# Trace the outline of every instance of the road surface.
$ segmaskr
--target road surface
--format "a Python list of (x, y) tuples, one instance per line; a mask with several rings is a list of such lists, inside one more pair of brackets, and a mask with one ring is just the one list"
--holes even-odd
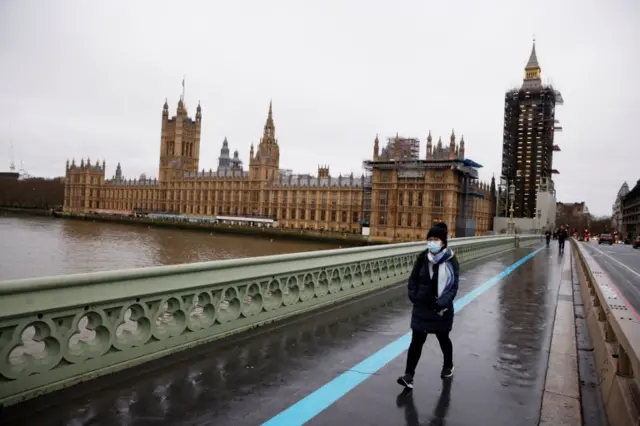
[(588, 251), (601, 266), (620, 290), (636, 311), (640, 312), (640, 249), (633, 249), (631, 245), (618, 244), (608, 245), (591, 241), (587, 243), (580, 243), (586, 247)]

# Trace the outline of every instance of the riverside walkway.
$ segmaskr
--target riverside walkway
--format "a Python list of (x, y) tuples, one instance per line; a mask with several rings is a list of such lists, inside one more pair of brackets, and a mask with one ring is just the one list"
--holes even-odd
[[(564, 255), (558, 254), (557, 245), (547, 248), (537, 245), (530, 248), (519, 248), (465, 264), (462, 270), (453, 333), (455, 372), (453, 380), (440, 380), (441, 355), (435, 337), (428, 338), (416, 375), (414, 392), (405, 393), (395, 380), (403, 373), (409, 330), (410, 306), (403, 286), (388, 289), (338, 307), (186, 351), (181, 357), (152, 368), (141, 366), (5, 409), (0, 418), (3, 425), (195, 425), (360, 425), (465, 425), (486, 426), (513, 425), (563, 424), (546, 413), (541, 417), (543, 394), (549, 408), (549, 386), (577, 386), (577, 372), (564, 365), (561, 374), (546, 380), (552, 343), (560, 335), (566, 348), (571, 346), (572, 333), (564, 335), (553, 329), (559, 299), (574, 304), (561, 289), (561, 282), (571, 286), (571, 249), (568, 244)], [(565, 402), (561, 391), (555, 401)]]

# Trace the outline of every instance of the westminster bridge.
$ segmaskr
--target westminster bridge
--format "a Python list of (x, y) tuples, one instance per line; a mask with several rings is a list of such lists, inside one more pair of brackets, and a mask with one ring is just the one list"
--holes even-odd
[[(453, 239), (450, 244), (461, 263), (460, 289), (455, 303), (456, 319), (452, 336), (456, 369), (454, 379), (440, 380), (441, 355), (434, 338), (425, 345), (413, 392), (403, 391), (394, 381), (404, 370), (404, 358), (409, 342), (410, 303), (406, 300), (406, 281), (416, 255), (425, 248), (423, 242), (307, 252), (70, 275), (18, 279), (0, 282), (0, 378), (1, 424), (30, 425), (296, 425), (309, 424), (410, 425), (433, 424), (466, 425), (603, 424), (606, 409), (614, 426), (634, 416), (632, 393), (637, 369), (635, 312), (587, 249), (574, 241), (561, 255), (555, 245), (546, 248), (538, 235), (502, 236)], [(607, 362), (617, 367), (606, 371), (597, 367)]]

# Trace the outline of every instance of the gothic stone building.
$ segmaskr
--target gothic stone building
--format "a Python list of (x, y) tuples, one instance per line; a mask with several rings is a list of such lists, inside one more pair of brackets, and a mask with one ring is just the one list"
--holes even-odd
[[(464, 159), (464, 141), (457, 147), (452, 134), (452, 147), (443, 150), (441, 142), (433, 150), (429, 136), (427, 159), (416, 162), (405, 158), (412, 166), (399, 169), (389, 168), (385, 158), (377, 153), (377, 136), (374, 160), (368, 165), (372, 176), (331, 176), (328, 166), (319, 167), (316, 176), (305, 174), (296, 175), (280, 169), (278, 145), (271, 104), (259, 144), (250, 148), (248, 171), (244, 167), (236, 150), (231, 158), (227, 139), (223, 143), (217, 170), (199, 170), (199, 159), (202, 112), (199, 104), (194, 119), (190, 118), (181, 98), (175, 116), (170, 118), (167, 102), (163, 105), (158, 179), (124, 179), (120, 163), (111, 179), (105, 178), (105, 162), (93, 164), (89, 158), (79, 164), (67, 162), (64, 207), (65, 211), (79, 213), (117, 212), (123, 215), (134, 211), (173, 213), (194, 216), (254, 216), (276, 218), (280, 227), (360, 233), (362, 224), (371, 221), (371, 235), (376, 238), (396, 241), (423, 239), (431, 223), (436, 220), (448, 221), (452, 235), (485, 235), (491, 223), (491, 204), (494, 198), (488, 186), (474, 184), (475, 163)], [(475, 197), (466, 197), (473, 192)]]
[(489, 185), (477, 182), (477, 169), (480, 165), (466, 158), (464, 136), (457, 145), (453, 131), (447, 148), (440, 140), (434, 148), (430, 132), (427, 141), (426, 159), (419, 159), (419, 142), (415, 139), (406, 139), (398, 137), (389, 140), (387, 147), (380, 150), (378, 137), (374, 142), (373, 161), (365, 161), (365, 168), (371, 170), (370, 203), (365, 202), (365, 216), (369, 218), (371, 237), (394, 241), (407, 241), (424, 239), (429, 228), (435, 223), (443, 221), (448, 225), (450, 237), (485, 235), (492, 229), (493, 207), (496, 201), (495, 180)]
[(244, 170), (237, 151), (229, 158), (228, 141), (224, 141), (217, 170), (199, 170), (201, 119), (201, 106), (197, 107), (195, 119), (189, 118), (186, 106), (180, 99), (175, 117), (170, 118), (167, 102), (163, 106), (158, 179), (123, 179), (120, 163), (113, 179), (105, 180), (105, 164), (92, 164), (90, 160), (67, 164), (64, 209), (70, 212), (97, 212), (101, 210), (167, 212), (199, 216), (255, 216), (277, 218), (280, 227), (351, 232), (360, 232), (363, 177), (345, 176), (331, 176), (328, 167), (320, 167), (316, 176), (291, 174), (279, 169), (279, 151), (271, 105), (260, 142), (256, 150), (251, 144), (248, 170)]

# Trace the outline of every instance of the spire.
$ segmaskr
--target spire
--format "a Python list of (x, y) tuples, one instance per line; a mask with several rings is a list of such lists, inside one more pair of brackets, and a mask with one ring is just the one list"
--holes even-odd
[(535, 38), (533, 44), (529, 59), (525, 67), (525, 75), (523, 83), (523, 88), (529, 89), (533, 89), (541, 87), (541, 69), (538, 62), (536, 50)]
[(270, 101), (268, 116), (264, 127), (263, 140), (267, 143), (276, 143), (275, 138), (275, 127), (273, 118), (272, 105), (272, 101)]
[(533, 44), (531, 52), (530, 57), (526, 66), (525, 69), (533, 69), (540, 68), (537, 57), (535, 41), (535, 37), (533, 43)]

